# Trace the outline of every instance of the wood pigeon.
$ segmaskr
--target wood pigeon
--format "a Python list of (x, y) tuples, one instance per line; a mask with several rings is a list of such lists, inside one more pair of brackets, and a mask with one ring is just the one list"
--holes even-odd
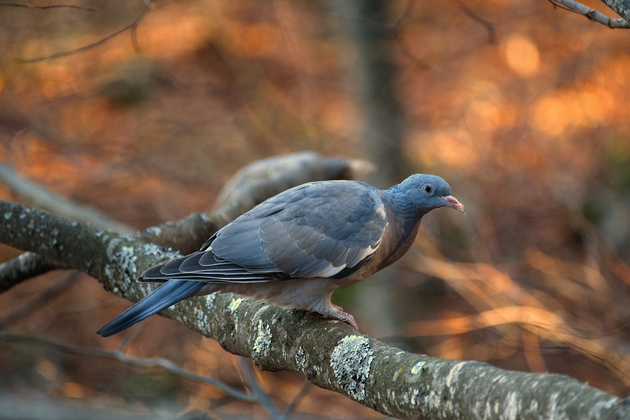
[(380, 190), (366, 183), (354, 181), (325, 181), (308, 183), (292, 188), (266, 200), (219, 230), (196, 252), (149, 269), (138, 278), (142, 282), (163, 282), (162, 286), (112, 320), (97, 332), (104, 337), (111, 336), (192, 295), (205, 295), (216, 291), (237, 293), (283, 306), (317, 312), (326, 317), (342, 320), (359, 329), (353, 317), (331, 302), (334, 290), (351, 285), (392, 264), (405, 254), (414, 240), (422, 217), (434, 208), (449, 207), (464, 213), (464, 206), (452, 196), (449, 184), (438, 176), (416, 174), (386, 190)]

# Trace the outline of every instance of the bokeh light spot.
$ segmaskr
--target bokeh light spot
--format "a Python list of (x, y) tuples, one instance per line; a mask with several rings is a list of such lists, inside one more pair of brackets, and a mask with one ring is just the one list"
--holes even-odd
[(538, 48), (529, 38), (519, 35), (510, 35), (505, 41), (503, 46), (504, 58), (509, 68), (516, 74), (523, 77), (529, 77), (534, 75), (539, 71), (540, 63), (540, 56)]

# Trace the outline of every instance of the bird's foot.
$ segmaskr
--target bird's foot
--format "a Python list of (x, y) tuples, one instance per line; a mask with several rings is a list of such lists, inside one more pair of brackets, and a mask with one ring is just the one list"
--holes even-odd
[(340, 306), (332, 304), (334, 311), (334, 312), (330, 314), (335, 318), (347, 323), (356, 329), (359, 330), (358, 324), (357, 323), (352, 315), (342, 310), (344, 309), (340, 307)]

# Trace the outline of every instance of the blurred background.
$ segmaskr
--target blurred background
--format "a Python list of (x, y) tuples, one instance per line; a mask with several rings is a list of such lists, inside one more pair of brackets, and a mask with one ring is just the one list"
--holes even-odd
[[(442, 210), (427, 215), (413, 249), (396, 266), (336, 295), (334, 301), (353, 313), (363, 331), (406, 350), (443, 358), (485, 361), (505, 369), (566, 374), (620, 397), (630, 392), (630, 83), (630, 32), (605, 27), (542, 1), (289, 1), (217, 0), (160, 1), (146, 9), (144, 1), (74, 1), (87, 9), (0, 7), (0, 164), (68, 200), (94, 208), (135, 230), (210, 209), (223, 184), (242, 166), (265, 157), (310, 150), (325, 156), (371, 160), (377, 169), (361, 179), (385, 189), (414, 172), (438, 174), (447, 180), (468, 214)], [(95, 411), (114, 407), (126, 413), (214, 418), (267, 418), (265, 407), (241, 401), (210, 385), (158, 368), (142, 368), (78, 348), (114, 351), (122, 344), (130, 357), (165, 357), (187, 370), (241, 388), (246, 381), (239, 360), (173, 321), (153, 316), (127, 337), (99, 338), (94, 331), (131, 304), (104, 291), (95, 279), (62, 270), (23, 283), (0, 296), (0, 330), (66, 344), (55, 348), (41, 342), (0, 340), (0, 401), (35, 401)], [(280, 411), (294, 401), (296, 418), (378, 418), (382, 416), (343, 397), (306, 385), (299, 373), (256, 373), (260, 385)], [(18, 190), (0, 181), (0, 198), (32, 204)], [(1, 246), (0, 262), (20, 255), (17, 250)], [(40, 59), (94, 43), (95, 47), (50, 59)], [(614, 16), (601, 2), (587, 1), (587, 5)], [(140, 18), (137, 25), (110, 39), (105, 38)]]

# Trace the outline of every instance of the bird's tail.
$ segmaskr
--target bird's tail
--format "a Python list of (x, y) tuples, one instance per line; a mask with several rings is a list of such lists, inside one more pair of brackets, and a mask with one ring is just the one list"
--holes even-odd
[(116, 334), (126, 329), (152, 315), (190, 296), (201, 289), (207, 283), (196, 281), (174, 280), (169, 280), (161, 286), (134, 305), (126, 310), (97, 331), (97, 334), (106, 337)]

